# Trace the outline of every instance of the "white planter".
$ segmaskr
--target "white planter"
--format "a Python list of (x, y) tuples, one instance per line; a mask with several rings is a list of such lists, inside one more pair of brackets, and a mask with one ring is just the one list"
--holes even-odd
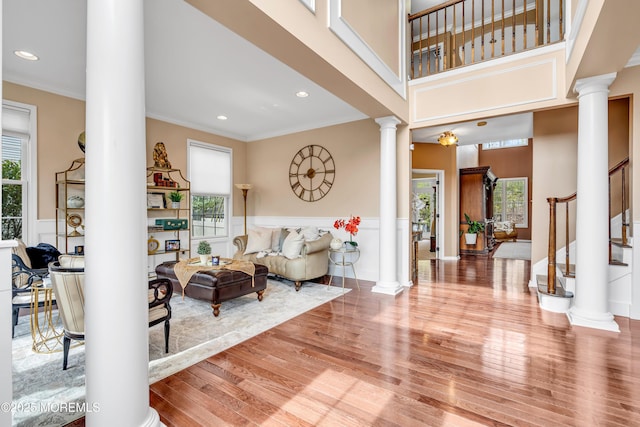
[(477, 240), (477, 234), (473, 233), (465, 233), (465, 241), (467, 245), (475, 245)]
[(199, 255), (200, 259), (200, 263), (203, 265), (206, 265), (209, 260), (210, 256), (211, 255)]
[(174, 209), (179, 209), (180, 207), (180, 202), (171, 202), (171, 207)]

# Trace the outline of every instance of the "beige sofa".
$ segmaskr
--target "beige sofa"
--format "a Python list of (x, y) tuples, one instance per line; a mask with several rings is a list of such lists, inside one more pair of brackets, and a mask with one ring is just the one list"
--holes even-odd
[(232, 258), (250, 261), (254, 263), (266, 266), (270, 273), (290, 280), (295, 282), (296, 292), (300, 289), (302, 282), (319, 278), (325, 276), (328, 272), (328, 250), (333, 237), (329, 231), (315, 240), (305, 241), (302, 245), (299, 256), (293, 258), (289, 258), (277, 251), (268, 252), (262, 251), (245, 254), (247, 248), (248, 238), (247, 234), (235, 237), (233, 243), (238, 249)]

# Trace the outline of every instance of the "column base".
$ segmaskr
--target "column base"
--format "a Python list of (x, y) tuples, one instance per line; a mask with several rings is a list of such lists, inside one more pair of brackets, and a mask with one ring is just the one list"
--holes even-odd
[(140, 426), (141, 427), (166, 427), (166, 425), (160, 421), (160, 419), (159, 415), (155, 409), (150, 407), (146, 418)]
[(392, 282), (378, 281), (374, 287), (372, 288), (372, 292), (376, 293), (380, 293), (390, 295), (397, 295), (403, 291), (403, 286), (401, 286), (399, 282), (395, 281)]
[(596, 313), (584, 311), (579, 309), (574, 306), (569, 309), (566, 313), (570, 323), (573, 326), (579, 326), (615, 332), (620, 332), (619, 326), (615, 321), (613, 315), (610, 313)]

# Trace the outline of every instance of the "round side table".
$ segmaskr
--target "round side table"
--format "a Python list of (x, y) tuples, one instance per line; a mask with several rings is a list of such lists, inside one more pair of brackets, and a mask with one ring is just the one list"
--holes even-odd
[[(360, 254), (359, 248), (346, 243), (344, 246), (339, 249), (329, 249), (328, 255), (330, 263), (335, 266), (342, 268), (342, 286), (344, 289), (345, 277), (345, 267), (351, 267), (358, 289), (360, 289), (354, 265), (359, 260)], [(333, 278), (333, 273), (327, 285), (330, 286)]]

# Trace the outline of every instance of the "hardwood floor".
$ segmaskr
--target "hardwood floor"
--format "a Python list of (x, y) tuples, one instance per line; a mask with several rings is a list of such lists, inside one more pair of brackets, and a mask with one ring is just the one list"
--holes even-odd
[(536, 296), (527, 289), (530, 261), (470, 257), (457, 261), (420, 261), (419, 283), (395, 297), (371, 293), (372, 282), (360, 281), (361, 291), (355, 290), (247, 341), (150, 386), (150, 401), (167, 427), (241, 425), (290, 426), (456, 426), (621, 426), (640, 425), (640, 322), (618, 317), (621, 334), (570, 327), (565, 315), (543, 312), (538, 308)]

